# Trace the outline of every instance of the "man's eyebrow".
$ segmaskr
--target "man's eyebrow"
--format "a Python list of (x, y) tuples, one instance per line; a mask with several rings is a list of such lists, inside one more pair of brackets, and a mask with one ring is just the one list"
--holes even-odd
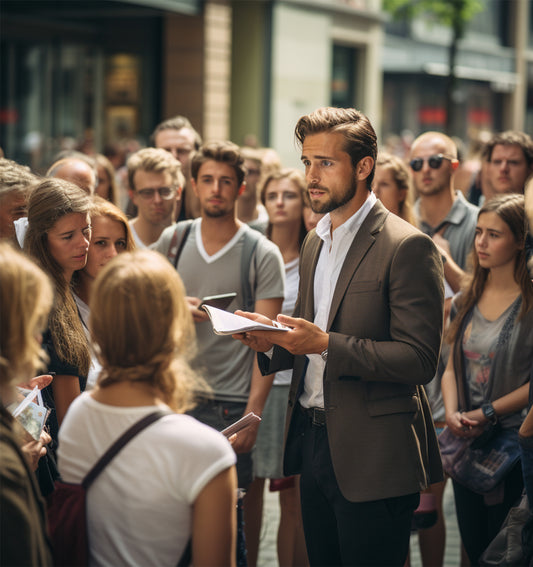
[[(332, 156), (315, 155), (314, 154), (313, 159), (324, 159), (332, 161), (335, 161), (335, 158), (331, 157)], [(302, 155), (300, 160), (309, 159), (306, 155)]]

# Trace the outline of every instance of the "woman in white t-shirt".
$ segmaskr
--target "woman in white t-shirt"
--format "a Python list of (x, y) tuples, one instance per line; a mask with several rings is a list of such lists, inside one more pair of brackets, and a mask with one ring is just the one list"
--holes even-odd
[(118, 255), (102, 269), (92, 286), (90, 326), (103, 369), (95, 389), (80, 396), (70, 407), (60, 431), (59, 468), (64, 481), (79, 483), (108, 447), (128, 428), (157, 407), (170, 408), (177, 412), (163, 417), (137, 435), (106, 468), (90, 488), (87, 501), (90, 565), (135, 565), (168, 566), (177, 564), (192, 536), (192, 564), (196, 566), (226, 566), (235, 564), (236, 519), (236, 491), (235, 454), (223, 435), (182, 413), (191, 406), (194, 377), (187, 362), (194, 349), (194, 332), (181, 280), (168, 261), (155, 252), (141, 251)]
[[(255, 565), (262, 519), (262, 507), (265, 479), (270, 479), (270, 491), (279, 491), (281, 513), (278, 534), (278, 557), (280, 566), (305, 565), (307, 561), (299, 501), (298, 477), (283, 478), (282, 464), (284, 427), (292, 369), (276, 373), (273, 384), (264, 408), (257, 438), (254, 465), (255, 478), (247, 493), (245, 504), (245, 519), (248, 553), (251, 565)], [(266, 176), (262, 185), (261, 199), (269, 215), (269, 222), (266, 233), (267, 237), (279, 247), (285, 266), (285, 295), (282, 307), (282, 314), (292, 315), (298, 294), (299, 274), (299, 254), (301, 245), (307, 233), (304, 218), (306, 183), (303, 173), (295, 169), (284, 169)]]

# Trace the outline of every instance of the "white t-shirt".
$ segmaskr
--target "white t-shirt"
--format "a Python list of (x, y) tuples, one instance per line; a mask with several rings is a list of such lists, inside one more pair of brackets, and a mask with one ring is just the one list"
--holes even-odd
[[(108, 565), (168, 566), (177, 564), (191, 535), (192, 523), (192, 505), (201, 491), (215, 476), (235, 463), (235, 453), (223, 435), (187, 415), (173, 414), (163, 417), (137, 435), (108, 465), (90, 488), (87, 497), (88, 528), (91, 566)], [(93, 399), (89, 393), (82, 393), (70, 406), (59, 433), (58, 465), (63, 481), (79, 484), (91, 468), (113, 442), (127, 429), (141, 418), (155, 410), (154, 406), (132, 407), (120, 407), (103, 404)]]
[(134, 226), (130, 220), (129, 224), (131, 232), (137, 248), (140, 249), (146, 249), (148, 248), (140, 238)]
[[(282, 314), (292, 316), (295, 306), (298, 294), (299, 276), (299, 257), (285, 264), (285, 294), (282, 306)], [(283, 370), (276, 373), (274, 378), (273, 385), (290, 385), (292, 377), (292, 367), (291, 369)]]

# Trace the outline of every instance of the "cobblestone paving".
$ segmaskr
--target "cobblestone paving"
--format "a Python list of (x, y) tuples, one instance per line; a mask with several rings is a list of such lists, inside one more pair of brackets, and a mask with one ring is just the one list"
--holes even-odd
[[(266, 488), (264, 499), (264, 514), (258, 562), (258, 567), (278, 567), (276, 547), (276, 539), (279, 520), (279, 506), (278, 493), (271, 493)], [(460, 539), (456, 519), (452, 485), (448, 480), (444, 495), (444, 513), (446, 521), (447, 537), (444, 563), (445, 567), (460, 567)], [(418, 547), (417, 535), (413, 534), (411, 538), (411, 567), (422, 567)]]

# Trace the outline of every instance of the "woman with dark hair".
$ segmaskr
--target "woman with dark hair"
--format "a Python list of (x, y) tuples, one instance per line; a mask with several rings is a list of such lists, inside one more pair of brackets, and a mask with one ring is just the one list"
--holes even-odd
[(23, 248), (49, 276), (54, 285), (55, 301), (49, 318), (47, 331), (43, 334), (43, 346), (49, 357), (48, 373), (55, 373), (52, 384), (43, 390), (46, 404), (53, 410), (49, 418), (50, 432), (53, 440), (57, 441), (58, 429), (71, 402), (85, 387), (90, 364), (89, 346), (72, 292), (71, 284), (73, 273), (85, 267), (91, 234), (90, 216), (91, 202), (86, 192), (70, 182), (54, 178), (48, 178), (39, 183), (30, 196), (28, 208), (28, 227)]
[[(478, 438), (490, 423), (518, 430), (522, 421), (522, 410), (527, 407), (530, 373), (533, 361), (533, 286), (526, 265), (525, 243), (527, 228), (523, 195), (507, 194), (495, 198), (485, 203), (479, 212), (474, 245), (473, 272), (465, 288), (454, 300), (448, 338), (453, 348), (442, 380), (442, 390), (445, 407), (447, 426), (456, 437)], [(509, 510), (520, 496), (523, 486), (521, 467), (518, 462), (498, 487), (488, 495), (480, 495), (453, 481), (457, 515), (461, 536), (472, 566), (477, 565), (481, 554), (499, 530)]]

